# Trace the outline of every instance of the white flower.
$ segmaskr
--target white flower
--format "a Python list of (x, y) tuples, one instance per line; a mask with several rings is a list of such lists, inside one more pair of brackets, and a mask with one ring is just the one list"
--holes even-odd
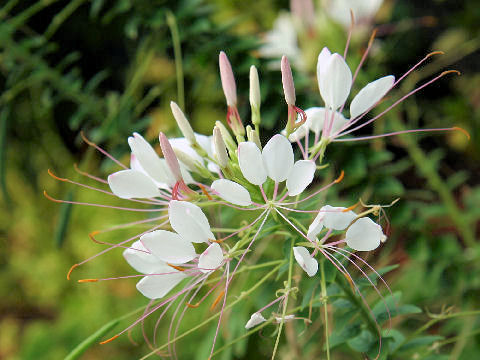
[(262, 313), (253, 313), (248, 321), (245, 326), (246, 329), (249, 329), (254, 327), (260, 324), (261, 323), (266, 321), (266, 319), (260, 314)]
[(375, 15), (382, 4), (383, 0), (326, 0), (326, 9), (329, 15), (336, 21), (346, 27), (349, 27), (351, 23), (350, 9), (353, 11), (356, 23), (363, 23), (371, 20)]
[(312, 277), (313, 276), (317, 273), (318, 269), (318, 262), (313, 258), (305, 247), (293, 247), (293, 250), (294, 256), (297, 262), (308, 275), (308, 276)]
[[(306, 187), (312, 182), (316, 168), (315, 162), (308, 160), (300, 160), (294, 163), (294, 155), (292, 146), (288, 140), (282, 135), (277, 134), (272, 137), (261, 151), (255, 143), (249, 141), (240, 143), (238, 147), (238, 154), (239, 166), (242, 173), (246, 180), (252, 184), (260, 186), (266, 181), (268, 176), (277, 183), (282, 182), (286, 180), (286, 187), (290, 196), (296, 196), (303, 192)], [(221, 198), (236, 205), (245, 206), (251, 204), (250, 196), (247, 190), (242, 186), (230, 180), (223, 179), (214, 181), (212, 188), (216, 191)]]
[(348, 208), (340, 207), (334, 207), (327, 205), (321, 208), (316, 217), (309, 227), (307, 234), (307, 238), (312, 241), (315, 241), (317, 236), (324, 227), (328, 229), (335, 230), (343, 230), (347, 228), (356, 217), (356, 215), (352, 210), (344, 211)]
[(127, 262), (137, 271), (144, 274), (159, 274), (157, 275), (146, 276), (136, 284), (137, 289), (145, 296), (151, 299), (158, 299), (163, 297), (187, 276), (182, 272), (175, 269), (169, 266), (152, 252), (148, 252), (140, 240), (133, 243), (131, 248), (125, 250), (123, 255)]
[(222, 249), (218, 243), (213, 243), (200, 255), (198, 265), (199, 270), (204, 273), (208, 273), (216, 269), (222, 265), (224, 257)]
[[(108, 178), (108, 183), (113, 193), (117, 196), (124, 199), (137, 198), (148, 198), (160, 195), (159, 189), (170, 190), (175, 185), (176, 180), (168, 166), (165, 159), (159, 157), (151, 145), (138, 133), (134, 133), (133, 136), (128, 138), (128, 142), (132, 152), (130, 162), (131, 169), (127, 170), (122, 170), (112, 174)], [(181, 165), (180, 168), (182, 176), (186, 184), (192, 183), (193, 179), (184, 165)]]
[(377, 224), (368, 217), (362, 217), (352, 224), (347, 231), (345, 240), (348, 246), (358, 251), (370, 251), (375, 249), (379, 246), (381, 242), (385, 241), (386, 237), (383, 233), (381, 226)]
[[(259, 52), (262, 57), (269, 58), (280, 58), (284, 55), (291, 59), (294, 65), (299, 68), (304, 68), (304, 62), (302, 54), (297, 41), (297, 32), (291, 15), (287, 13), (281, 13), (274, 22), (273, 29), (266, 33), (263, 45), (259, 48)], [(280, 67), (280, 62), (278, 62), (278, 67)]]

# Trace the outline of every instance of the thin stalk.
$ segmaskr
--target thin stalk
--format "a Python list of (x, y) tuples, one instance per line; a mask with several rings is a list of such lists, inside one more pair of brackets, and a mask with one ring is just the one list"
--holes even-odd
[[(188, 335), (193, 332), (204, 326), (217, 318), (221, 314), (218, 312), (194, 327), (190, 329), (159, 347), (158, 347), (151, 352), (142, 357), (140, 360), (145, 360), (151, 356), (156, 354), (161, 350), (165, 348)], [(281, 265), (278, 265), (268, 273), (253, 286), (247, 291), (241, 293), (241, 295), (234, 301), (225, 307), (224, 310), (225, 311), (233, 307), (247, 297), (257, 289), (269, 278), (276, 274)]]
[(177, 100), (179, 105), (181, 109), (185, 109), (184, 83), (183, 63), (182, 58), (180, 37), (179, 35), (177, 23), (174, 14), (170, 11), (168, 11), (166, 17), (167, 15), (167, 23), (169, 27), (171, 33), (174, 53), (175, 61), (177, 84)]
[(324, 266), (325, 259), (321, 259), (323, 260), (320, 262), (321, 280), (321, 293), (323, 302), (324, 312), (325, 334), (325, 338), (326, 352), (327, 360), (330, 360), (330, 349), (329, 340), (328, 317), (328, 301), (326, 283), (325, 273)]
[(270, 359), (274, 360), (276, 353), (278, 348), (279, 342), (283, 328), (284, 321), (287, 310), (289, 296), (289, 292), (291, 287), (293, 267), (293, 247), (295, 239), (293, 238), (292, 237), (291, 244), (288, 274), (286, 289), (287, 293), (285, 299), (282, 314), (282, 320), (280, 323), (278, 332), (272, 356), (272, 358)]

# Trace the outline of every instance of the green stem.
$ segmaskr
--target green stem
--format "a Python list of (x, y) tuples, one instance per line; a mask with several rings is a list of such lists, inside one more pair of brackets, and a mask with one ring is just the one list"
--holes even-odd
[(181, 109), (185, 110), (184, 82), (183, 64), (182, 59), (181, 46), (177, 23), (174, 14), (170, 11), (168, 11), (166, 17), (167, 15), (167, 23), (169, 27), (171, 33), (174, 53), (175, 61), (177, 84), (177, 100)]
[(50, 39), (52, 36), (58, 29), (78, 7), (82, 5), (86, 0), (73, 0), (66, 5), (59, 13), (55, 15), (45, 32), (44, 35), (46, 39)]
[(325, 332), (325, 340), (327, 360), (330, 360), (330, 349), (329, 340), (328, 317), (328, 297), (327, 293), (325, 273), (324, 266), (325, 259), (321, 259), (323, 260), (320, 262), (321, 280), (321, 293), (323, 301), (324, 312)]
[(289, 297), (289, 292), (291, 288), (292, 277), (293, 269), (293, 247), (295, 239), (293, 238), (292, 237), (291, 244), (289, 263), (288, 276), (286, 288), (286, 295), (283, 308), (282, 315), (282, 320), (280, 323), (276, 340), (274, 347), (273, 353), (271, 359), (274, 360), (278, 347), (283, 328), (284, 323), (284, 319), (287, 312), (288, 301)]
[[(218, 312), (199, 324), (164, 344), (142, 357), (140, 360), (145, 360), (151, 356), (156, 354), (161, 350), (165, 348), (195, 331), (209, 323), (219, 317), (220, 312)], [(281, 265), (278, 265), (268, 273), (246, 292), (242, 292), (238, 298), (234, 301), (225, 307), (223, 311), (230, 309), (243, 300), (262, 285), (267, 279), (276, 274)]]

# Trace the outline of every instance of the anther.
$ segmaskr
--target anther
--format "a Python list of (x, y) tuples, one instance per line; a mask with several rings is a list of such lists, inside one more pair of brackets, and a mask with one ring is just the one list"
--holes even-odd
[(340, 175), (335, 181), (334, 179), (334, 183), (338, 183), (342, 181), (344, 177), (344, 171), (342, 170)]
[(61, 178), (57, 176), (49, 169), (47, 171), (50, 176), (55, 179), (60, 181), (67, 182), (68, 182), (68, 179), (62, 178)]
[(433, 56), (438, 55), (442, 55), (446, 54), (442, 51), (436, 51), (432, 52), (426, 55), (425, 58), (426, 59)]
[(215, 307), (218, 303), (219, 303), (225, 292), (225, 290), (222, 290), (215, 300), (214, 301), (210, 308), (211, 312)]
[(356, 208), (359, 204), (359, 202), (357, 202), (357, 203), (341, 211), (343, 212), (347, 212)]
[(451, 73), (454, 73), (458, 75), (461, 75), (461, 72), (457, 70), (449, 70), (442, 72), (439, 77), (441, 77)]
[(469, 135), (468, 131), (460, 127), (454, 126), (456, 127), (452, 127), (452, 130), (457, 130), (461, 132), (466, 136), (467, 136), (468, 140), (472, 139), (471, 138), (470, 133)]
[(85, 283), (94, 282), (98, 282), (98, 279), (81, 279), (77, 281), (80, 283)]
[(186, 269), (169, 263), (167, 263), (167, 265), (179, 271), (185, 271)]
[(213, 199), (206, 189), (202, 184), (197, 184), (198, 186), (207, 197), (208, 199), (212, 201)]
[(49, 195), (48, 194), (46, 191), (45, 189), (43, 193), (46, 198), (51, 201), (59, 203), (63, 203), (63, 201), (58, 199), (56, 199), (52, 197)]
[(118, 335), (116, 335), (112, 337), (111, 338), (104, 341), (100, 342), (100, 345), (103, 345), (108, 343), (114, 340), (120, 336)]
[(72, 272), (75, 268), (79, 266), (79, 264), (74, 264), (69, 270), (67, 274), (67, 280), (70, 280), (70, 276)]
[(105, 242), (99, 241), (95, 239), (95, 235), (101, 234), (100, 233), (100, 231), (94, 231), (88, 234), (88, 235), (90, 239), (94, 242), (98, 244), (106, 244)]
[(373, 30), (369, 40), (367, 47), (369, 48), (371, 47), (373, 42), (375, 38), (377, 33), (377, 29), (376, 28), (374, 29)]
[(201, 305), (199, 303), (193, 304), (191, 304), (187, 302), (186, 305), (187, 307), (192, 308), (197, 308)]

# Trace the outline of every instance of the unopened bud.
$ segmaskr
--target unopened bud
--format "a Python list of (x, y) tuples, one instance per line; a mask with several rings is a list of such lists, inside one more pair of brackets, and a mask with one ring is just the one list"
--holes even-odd
[(174, 117), (180, 130), (184, 136), (191, 144), (196, 143), (196, 139), (192, 128), (189, 122), (180, 108), (175, 102), (171, 101), (170, 106)]
[(230, 107), (234, 107), (237, 101), (236, 88), (235, 80), (232, 68), (230, 63), (225, 53), (226, 52), (221, 51), (219, 55), (219, 64), (221, 80), (223, 90), (226, 98), (227, 104)]
[(184, 164), (189, 171), (198, 173), (199, 174), (204, 177), (209, 177), (210, 175), (209, 171), (205, 168), (205, 166), (195, 159), (188, 154), (177, 148), (173, 148), (178, 160), (183, 164)]
[(235, 154), (235, 152), (237, 148), (237, 146), (235, 142), (228, 129), (224, 126), (222, 122), (218, 121), (216, 121), (215, 125), (220, 131), (225, 144), (230, 154)]
[(281, 60), (281, 65), (282, 81), (284, 92), (286, 103), (289, 105), (295, 105), (296, 98), (294, 85), (293, 78), (290, 65), (288, 60), (286, 56), (283, 56)]
[(215, 156), (217, 161), (221, 168), (223, 168), (227, 167), (229, 160), (226, 148), (226, 145), (223, 138), (222, 133), (219, 127), (215, 126), (213, 132), (213, 139), (215, 151)]
[(259, 109), (260, 107), (261, 99), (258, 72), (255, 66), (252, 65), (250, 68), (249, 78), (250, 84), (249, 98), (250, 104), (252, 108)]
[(252, 129), (252, 128), (249, 124), (246, 128), (247, 135), (248, 141), (255, 143), (260, 150), (262, 149), (260, 139), (258, 134), (256, 130)]
[(160, 144), (162, 151), (163, 155), (170, 170), (172, 174), (176, 181), (183, 181), (178, 160), (172, 147), (164, 133), (160, 131), (159, 138)]

